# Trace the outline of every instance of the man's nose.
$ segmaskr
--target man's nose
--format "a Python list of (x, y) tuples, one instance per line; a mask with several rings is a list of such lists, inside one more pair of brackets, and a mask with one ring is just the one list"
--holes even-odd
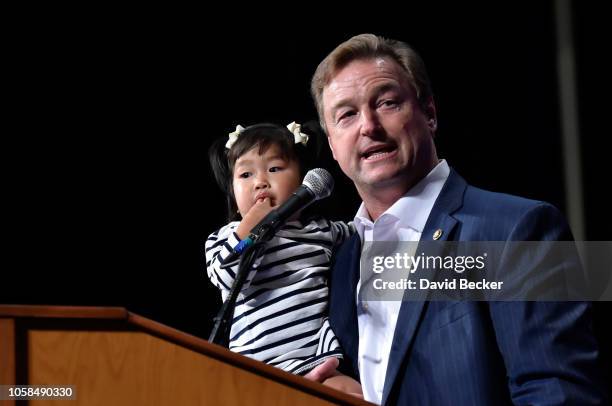
[(368, 109), (364, 109), (361, 114), (361, 123), (360, 132), (362, 136), (372, 137), (378, 133), (383, 129), (376, 111)]

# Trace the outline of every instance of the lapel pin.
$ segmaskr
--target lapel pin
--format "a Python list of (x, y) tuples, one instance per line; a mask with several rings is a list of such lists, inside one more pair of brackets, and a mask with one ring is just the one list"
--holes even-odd
[(441, 229), (437, 229), (433, 234), (433, 238), (434, 240), (438, 240), (442, 235), (443, 234), (443, 230)]

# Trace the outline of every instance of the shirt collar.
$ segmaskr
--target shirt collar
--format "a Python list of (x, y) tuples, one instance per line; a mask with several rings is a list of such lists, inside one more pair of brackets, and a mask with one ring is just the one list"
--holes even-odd
[(430, 213), (436, 200), (442, 189), (444, 184), (450, 173), (450, 169), (447, 162), (443, 159), (421, 180), (389, 208), (373, 223), (362, 201), (354, 219), (354, 224), (363, 242), (363, 235), (366, 227), (372, 227), (378, 223), (383, 223), (394, 221), (399, 221), (399, 227), (409, 227), (420, 233), (422, 233)]

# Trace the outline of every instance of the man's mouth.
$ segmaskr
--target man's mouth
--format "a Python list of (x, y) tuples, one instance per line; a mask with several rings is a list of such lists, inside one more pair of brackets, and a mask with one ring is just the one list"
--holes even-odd
[(382, 145), (378, 145), (369, 147), (365, 151), (361, 153), (361, 158), (368, 161), (372, 161), (386, 158), (387, 157), (394, 153), (397, 149), (395, 145), (384, 144)]

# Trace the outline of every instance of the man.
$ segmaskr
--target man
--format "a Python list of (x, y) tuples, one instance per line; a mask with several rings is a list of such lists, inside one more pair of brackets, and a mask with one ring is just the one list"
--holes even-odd
[[(352, 38), (335, 49), (319, 64), (312, 81), (312, 93), (335, 160), (354, 184), (363, 201), (354, 220), (358, 233), (339, 250), (331, 276), (330, 319), (346, 355), (341, 371), (360, 379), (366, 400), (384, 404), (448, 405), (537, 404), (600, 404), (605, 396), (598, 386), (596, 342), (590, 331), (590, 307), (583, 302), (367, 301), (360, 296), (359, 260), (363, 241), (554, 241), (571, 239), (569, 228), (560, 213), (549, 204), (479, 190), (469, 185), (443, 160), (439, 160), (433, 138), (437, 127), (436, 109), (424, 64), (418, 55), (404, 43), (364, 34)], [(335, 373), (328, 363), (308, 374), (313, 380)]]

